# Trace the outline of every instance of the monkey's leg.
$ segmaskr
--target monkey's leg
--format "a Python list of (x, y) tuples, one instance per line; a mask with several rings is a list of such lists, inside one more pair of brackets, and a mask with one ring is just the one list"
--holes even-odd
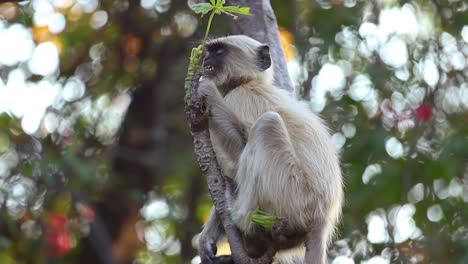
[(224, 234), (224, 230), (221, 222), (215, 210), (216, 209), (212, 209), (210, 218), (204, 227), (202, 231), (198, 240), (199, 252), (202, 264), (233, 264), (231, 256), (216, 256), (217, 250), (217, 243), (220, 237)]
[[(233, 218), (240, 228), (251, 227), (244, 231), (247, 239), (246, 244), (255, 244), (256, 234), (256, 226), (248, 223), (250, 214), (256, 209), (269, 210), (282, 214), (287, 211), (301, 209), (301, 204), (297, 201), (301, 196), (300, 191), (303, 177), (302, 172), (298, 165), (297, 158), (292, 145), (288, 131), (280, 115), (274, 112), (266, 112), (256, 122), (251, 131), (245, 148), (241, 155), (239, 162), (239, 168), (235, 178), (238, 183), (238, 197), (233, 208)], [(277, 215), (286, 218), (276, 225), (271, 232), (271, 241), (276, 249), (285, 249), (297, 246), (306, 239), (307, 232), (304, 227), (291, 226), (286, 215)]]
[(324, 235), (325, 225), (316, 223), (312, 229), (311, 229), (307, 235), (306, 243), (306, 247), (305, 264), (326, 264), (326, 249), (327, 245), (326, 244)]
[(294, 153), (287, 129), (280, 115), (275, 112), (266, 112), (256, 121), (252, 128), (246, 145), (239, 159), (238, 171), (235, 179), (238, 184), (238, 198), (235, 202), (233, 208), (233, 219), (242, 230), (248, 226), (249, 216), (254, 210), (259, 209), (265, 210), (264, 206), (272, 208), (273, 207), (281, 210), (286, 201), (282, 198), (292, 199), (286, 195), (294, 195), (290, 192), (294, 191), (288, 181), (293, 175), (296, 170), (297, 159)]

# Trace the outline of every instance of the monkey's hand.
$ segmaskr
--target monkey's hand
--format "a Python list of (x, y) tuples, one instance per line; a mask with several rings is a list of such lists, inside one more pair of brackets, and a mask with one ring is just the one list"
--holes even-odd
[(232, 257), (228, 255), (220, 256), (216, 256), (217, 250), (216, 242), (212, 239), (208, 237), (204, 236), (199, 238), (199, 252), (201, 260), (201, 264), (234, 264)]
[(199, 81), (198, 92), (199, 96), (203, 97), (205, 99), (205, 103), (209, 106), (211, 107), (215, 107), (220, 104), (221, 104), (223, 99), (216, 86), (214, 82), (210, 79), (208, 77), (202, 76)]

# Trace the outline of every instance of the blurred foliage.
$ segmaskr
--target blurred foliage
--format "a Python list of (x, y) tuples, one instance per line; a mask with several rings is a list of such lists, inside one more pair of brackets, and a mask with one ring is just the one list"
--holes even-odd
[[(0, 263), (101, 263), (109, 255), (123, 263), (188, 263), (197, 261), (192, 242), (209, 215), (211, 202), (206, 190), (206, 184), (196, 165), (191, 140), (183, 115), (183, 85), (190, 49), (201, 43), (206, 21), (196, 17), (188, 6), (201, 1), (163, 0), (120, 1), (106, 0), (34, 0), (25, 2), (0, 4)], [(281, 36), (297, 91), (329, 122), (333, 132), (333, 139), (342, 154), (342, 164), (346, 185), (346, 201), (342, 224), (330, 252), (331, 263), (468, 263), (468, 231), (468, 14), (465, 0), (429, 1), (299, 0), (291, 1), (271, 0), (281, 27)], [(217, 18), (213, 25), (213, 35), (227, 35), (227, 19)]]

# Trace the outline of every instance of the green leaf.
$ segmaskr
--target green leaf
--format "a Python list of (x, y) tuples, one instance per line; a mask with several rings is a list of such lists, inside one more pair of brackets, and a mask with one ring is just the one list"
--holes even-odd
[(223, 7), (225, 3), (225, 0), (216, 0), (216, 5), (215, 6), (219, 8)]
[(230, 12), (230, 13), (234, 13), (246, 15), (250, 15), (250, 9), (249, 7), (227, 6), (225, 7), (223, 7), (223, 11)]
[(214, 8), (211, 4), (207, 3), (200, 3), (192, 6), (192, 10), (197, 14), (201, 14), (204, 15), (206, 14)]
[[(272, 229), (273, 225), (283, 218), (276, 216), (267, 213), (256, 208), (255, 212), (251, 213), (249, 217), (250, 222), (246, 224), (249, 225), (250, 223), (254, 223), (267, 229)], [(246, 228), (247, 229), (248, 229), (248, 225)]]
[(211, 5), (214, 6), (216, 5), (216, 0), (210, 0)]

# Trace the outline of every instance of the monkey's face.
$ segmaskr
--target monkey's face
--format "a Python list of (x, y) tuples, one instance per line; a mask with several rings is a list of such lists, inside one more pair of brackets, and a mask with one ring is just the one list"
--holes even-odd
[(222, 73), (224, 69), (226, 59), (229, 51), (227, 45), (223, 43), (214, 41), (208, 44), (205, 51), (205, 56), (203, 62), (203, 76), (210, 78), (214, 78)]
[(225, 86), (230, 83), (238, 83), (239, 79), (248, 80), (259, 78), (266, 74), (266, 70), (271, 66), (271, 61), (268, 46), (264, 45), (257, 41), (245, 36), (228, 36), (230, 37), (216, 39), (207, 43), (205, 51), (205, 56), (203, 62), (203, 75), (208, 78), (212, 79), (218, 87)]

